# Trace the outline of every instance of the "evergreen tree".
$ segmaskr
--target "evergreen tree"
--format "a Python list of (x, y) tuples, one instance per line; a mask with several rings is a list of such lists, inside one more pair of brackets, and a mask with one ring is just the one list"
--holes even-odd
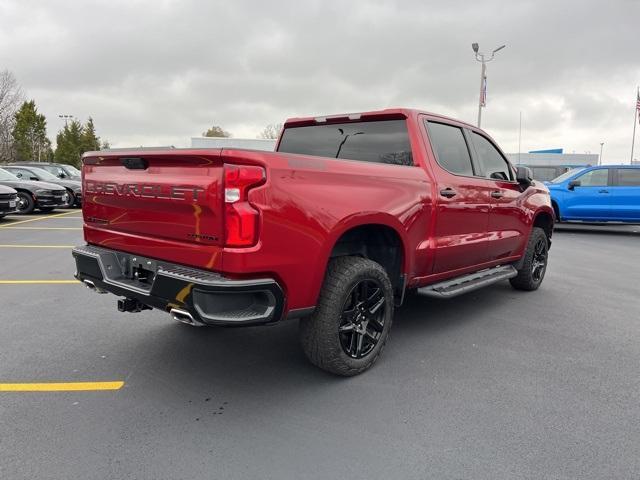
[(57, 139), (57, 147), (55, 153), (55, 161), (59, 163), (64, 163), (73, 165), (79, 168), (82, 154), (88, 151), (97, 151), (104, 147), (100, 142), (100, 138), (96, 135), (95, 126), (92, 118), (90, 117), (84, 126), (78, 120), (73, 120), (65, 125), (63, 129), (58, 132)]
[(66, 124), (58, 134), (56, 140), (57, 145), (55, 153), (55, 161), (59, 163), (64, 163), (73, 165), (79, 167), (82, 152), (84, 127), (77, 120), (73, 120)]
[(29, 101), (25, 101), (15, 115), (15, 124), (12, 131), (12, 135), (15, 143), (16, 156), (19, 161), (48, 160), (51, 154), (51, 143), (47, 137), (46, 132), (46, 119), (44, 115), (38, 113), (34, 100)]
[(81, 136), (81, 147), (82, 153), (89, 151), (97, 151), (101, 149), (100, 138), (96, 134), (95, 128), (93, 120), (90, 116), (83, 129)]

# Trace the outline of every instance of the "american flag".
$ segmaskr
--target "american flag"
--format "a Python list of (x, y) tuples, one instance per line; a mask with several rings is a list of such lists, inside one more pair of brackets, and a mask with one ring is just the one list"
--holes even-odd
[(640, 124), (640, 88), (637, 93), (637, 98), (636, 109), (638, 114), (639, 122)]

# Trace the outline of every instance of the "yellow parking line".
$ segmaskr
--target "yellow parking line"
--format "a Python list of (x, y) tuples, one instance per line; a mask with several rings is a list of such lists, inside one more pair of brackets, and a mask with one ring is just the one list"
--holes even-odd
[(4, 285), (13, 284), (71, 284), (77, 284), (81, 283), (77, 280), (0, 280), (0, 284), (6, 284)]
[(63, 245), (21, 245), (5, 244), (7, 245), (0, 244), (0, 248), (60, 248), (64, 249), (73, 248), (73, 246)]
[[(39, 216), (29, 216), (28, 219), (30, 220), (53, 219), (59, 219), (64, 220), (69, 218), (73, 219), (75, 218), (82, 219), (82, 215), (71, 217), (61, 217), (46, 215), (41, 215)], [(25, 215), (6, 215), (3, 219), (10, 220), (20, 220), (25, 219)], [(70, 213), (72, 212), (67, 212)], [(77, 212), (80, 213), (82, 212)]]
[[(4, 226), (0, 226), (0, 228), (4, 229), (17, 230), (82, 230), (82, 228), (80, 227), (22, 227)], [(16, 222), (19, 223), (21, 222)]]
[(0, 392), (49, 392), (72, 391), (89, 391), (112, 390), (118, 390), (123, 387), (125, 381), (112, 381), (108, 382), (76, 382), (54, 383), (0, 383)]
[(31, 222), (44, 219), (59, 217), (66, 216), (73, 214), (78, 213), (77, 211), (71, 211), (73, 212), (68, 212), (57, 214), (46, 216), (40, 216), (36, 218), (28, 218), (30, 219), (14, 222), (13, 222), (5, 226), (6, 225), (0, 225), (0, 228), (7, 228), (11, 225), (21, 224), (24, 223)]

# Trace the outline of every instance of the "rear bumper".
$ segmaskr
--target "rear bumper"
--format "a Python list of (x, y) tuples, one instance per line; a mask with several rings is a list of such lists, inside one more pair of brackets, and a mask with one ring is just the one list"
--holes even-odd
[(75, 247), (72, 252), (76, 262), (76, 279), (94, 285), (96, 289), (110, 292), (116, 295), (137, 300), (143, 304), (168, 312), (174, 309), (188, 312), (198, 323), (214, 325), (256, 325), (275, 322), (282, 318), (285, 300), (282, 288), (274, 279), (266, 278), (246, 280), (234, 280), (213, 272), (184, 266), (91, 245)]

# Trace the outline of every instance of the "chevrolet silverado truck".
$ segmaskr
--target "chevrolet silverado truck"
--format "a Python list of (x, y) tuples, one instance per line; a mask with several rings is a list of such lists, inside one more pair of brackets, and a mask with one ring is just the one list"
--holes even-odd
[(217, 325), (230, 326), (271, 324), (289, 319), (299, 319), (299, 335), (303, 351), (312, 363), (329, 372), (347, 376), (363, 372), (376, 361), (386, 344), (396, 307), (400, 306), (407, 293), (448, 298), (507, 279), (516, 290), (537, 290), (544, 278), (555, 220), (546, 186), (532, 180), (529, 168), (514, 168), (488, 134), (471, 125), (439, 115), (408, 109), (392, 109), (355, 114), (288, 119), (273, 152), (232, 149), (202, 149), (93, 152), (83, 155), (84, 227), (85, 245), (74, 248), (78, 279), (95, 292), (119, 295), (118, 310), (133, 313), (153, 307), (169, 313), (174, 319), (195, 326)]

